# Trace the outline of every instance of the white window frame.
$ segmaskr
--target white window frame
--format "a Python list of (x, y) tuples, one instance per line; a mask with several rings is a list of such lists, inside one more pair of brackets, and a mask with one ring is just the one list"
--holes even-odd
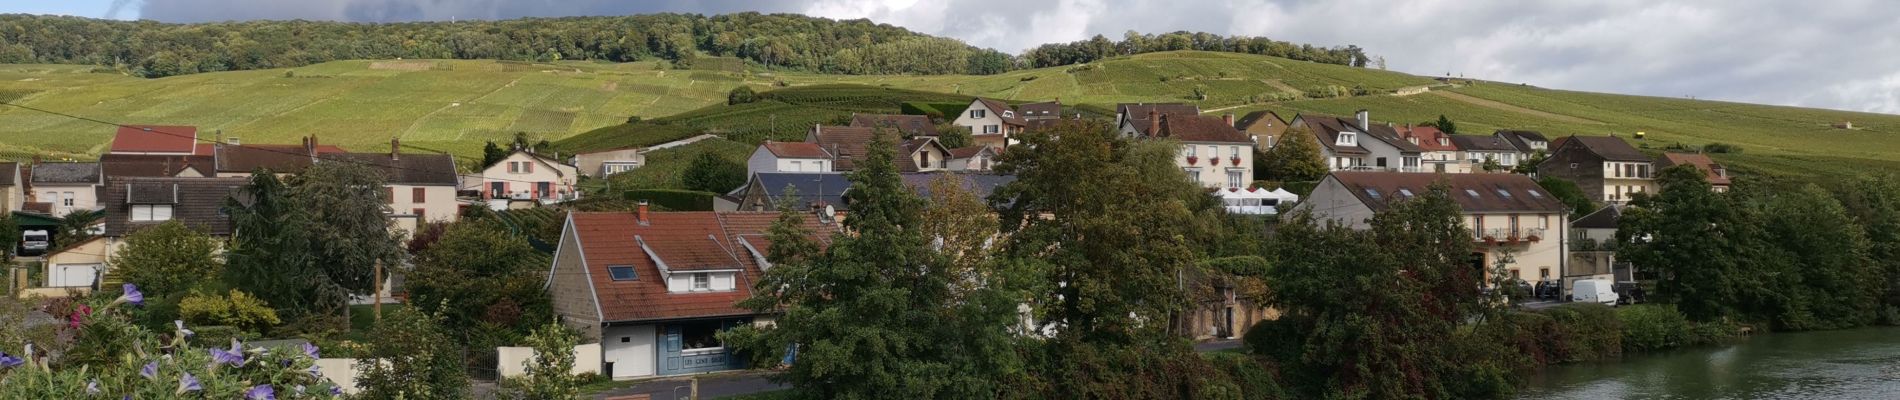
[(705, 272), (695, 273), (689, 275), (689, 291), (712, 291), (711, 282), (712, 280), (711, 273)]
[(972, 109), (970, 112), (970, 118), (978, 119), (987, 118), (987, 110), (979, 109)]
[(1356, 133), (1350, 132), (1341, 132), (1336, 141), (1336, 145), (1352, 146), (1356, 146)]
[(1236, 189), (1242, 188), (1245, 183), (1244, 180), (1244, 170), (1238, 169), (1227, 169), (1228, 187)]
[(168, 204), (136, 204), (132, 206), (130, 216), (132, 222), (153, 222), (168, 221), (173, 219), (173, 206)]

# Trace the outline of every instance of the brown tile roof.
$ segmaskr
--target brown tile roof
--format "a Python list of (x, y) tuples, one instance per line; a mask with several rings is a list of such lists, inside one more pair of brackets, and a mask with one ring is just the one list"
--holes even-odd
[(1181, 103), (1123, 103), (1117, 105), (1117, 113), (1127, 118), (1139, 118), (1144, 119), (1151, 111), (1157, 114), (1192, 114), (1199, 115), (1201, 111), (1198, 106)]
[(895, 128), (905, 136), (940, 136), (936, 127), (927, 116), (916, 115), (864, 114), (853, 113), (850, 126), (857, 127), (884, 128)]
[(1552, 152), (1560, 151), (1562, 146), (1569, 146), (1573, 142), (1584, 150), (1591, 152), (1606, 160), (1613, 161), (1636, 162), (1654, 162), (1654, 160), (1619, 137), (1603, 136), (1572, 136), (1561, 138), (1551, 144)]
[(1236, 123), (1236, 128), (1243, 130), (1250, 129), (1255, 125), (1263, 123), (1274, 124), (1278, 124), (1285, 127), (1288, 123), (1283, 119), (1279, 117), (1277, 113), (1269, 110), (1251, 112), (1241, 117)]
[[(808, 139), (835, 157), (833, 164), (835, 171), (850, 171), (855, 169), (855, 162), (864, 158), (868, 153), (867, 148), (876, 132), (871, 128), (857, 127), (818, 126), (813, 134)], [(893, 160), (900, 171), (907, 172), (918, 171), (917, 165), (906, 155), (910, 152), (903, 148), (903, 143), (898, 141), (894, 132), (886, 133), (887, 139), (894, 145)]]
[[(762, 237), (778, 214), (773, 212), (652, 212), (644, 225), (631, 213), (571, 213), (573, 228), (582, 249), (583, 264), (592, 280), (604, 321), (611, 322), (672, 319), (755, 314), (750, 310), (739, 308), (735, 303), (748, 297), (761, 272), (757, 260), (741, 242), (757, 247), (770, 245)], [(661, 265), (672, 271), (731, 269), (741, 271), (736, 275), (735, 290), (722, 292), (668, 293)], [(610, 266), (634, 266), (637, 279), (629, 281), (613, 281), (608, 272)], [(819, 224), (815, 218), (807, 218), (807, 225), (823, 244), (837, 227)]]
[(1151, 125), (1143, 124), (1134, 125), (1136, 129), (1147, 136), (1172, 138), (1185, 142), (1252, 143), (1252, 139), (1229, 124), (1221, 117), (1184, 114), (1159, 114), (1160, 123), (1152, 126), (1159, 128), (1159, 132), (1148, 132)]
[[(1423, 151), (1455, 151), (1459, 150), (1455, 143), (1451, 142), (1449, 136), (1434, 126), (1411, 126), (1407, 126), (1394, 128), (1402, 138), (1408, 139), (1408, 142), (1415, 138), (1417, 146)], [(1446, 139), (1446, 143), (1439, 145), (1439, 139)]]
[(1021, 126), (1025, 125), (1025, 120), (1022, 115), (1015, 113), (1013, 108), (1007, 104), (997, 100), (985, 98), (977, 98), (976, 102), (980, 103), (1001, 120), (1004, 124), (1009, 125)]
[(1726, 169), (1705, 154), (1677, 153), (1665, 153), (1662, 162), (1662, 167), (1681, 165), (1691, 165), (1702, 171), (1711, 185), (1728, 185), (1732, 183), (1726, 173)]
[(1501, 138), (1495, 136), (1465, 135), (1450, 135), (1451, 140), (1460, 150), (1469, 151), (1510, 152), (1518, 152), (1517, 148), (1509, 142)]
[(459, 175), (453, 156), (445, 154), (402, 154), (393, 160), (388, 153), (336, 153), (320, 155), (320, 162), (350, 162), (368, 165), (382, 172), (387, 183), (400, 185), (423, 186), (458, 186)]
[(148, 177), (109, 177), (100, 197), (100, 205), (104, 208), (105, 236), (124, 236), (137, 229), (158, 224), (160, 222), (131, 222), (129, 216), (132, 204), (168, 204), (172, 206), (173, 219), (213, 235), (229, 235), (231, 230), (229, 218), (221, 211), (227, 199), (238, 194), (241, 188), (248, 183), (248, 178), (170, 178)]
[(1317, 141), (1323, 146), (1331, 150), (1334, 154), (1357, 155), (1369, 154), (1368, 150), (1356, 145), (1348, 146), (1338, 144), (1338, 137), (1341, 132), (1357, 132), (1345, 119), (1332, 116), (1316, 114), (1299, 114), (1294, 118), (1309, 129), (1314, 135)]
[(100, 159), (101, 167), (106, 177), (170, 177), (187, 168), (194, 168), (201, 172), (210, 170), (215, 158), (209, 155), (197, 156), (104, 154)]
[(1433, 184), (1442, 180), (1450, 185), (1450, 198), (1468, 213), (1503, 212), (1563, 212), (1567, 207), (1546, 192), (1527, 176), (1512, 174), (1453, 174), (1341, 171), (1332, 173), (1331, 177), (1341, 183), (1350, 192), (1374, 211), (1383, 210), (1394, 202), (1409, 198), (1404, 193), (1408, 191), (1415, 196), (1424, 194)]
[(198, 154), (201, 149), (197, 140), (197, 128), (193, 126), (132, 125), (118, 128), (110, 148), (110, 152), (131, 152), (146, 153), (153, 152), (176, 153), (187, 153), (199, 155), (209, 154)]
[[(220, 173), (250, 173), (262, 167), (277, 173), (298, 173), (309, 167), (312, 161), (308, 153), (312, 150), (300, 145), (258, 145), (231, 145), (217, 146), (215, 150), (215, 170)], [(315, 150), (319, 154), (342, 151), (333, 146), (324, 146)]]
[(811, 158), (828, 159), (832, 156), (818, 144), (814, 143), (798, 142), (782, 142), (766, 141), (762, 146), (775, 156), (783, 158)]
[[(972, 146), (954, 149), (950, 149), (949, 153), (952, 159), (964, 159), (973, 157), (983, 152), (987, 149), (992, 149), (992, 146), (982, 145), (975, 145), (977, 146)], [(994, 150), (990, 150), (991, 154), (995, 154)]]
[(1017, 110), (1021, 118), (1055, 118), (1060, 117), (1061, 111), (1061, 103), (1057, 101), (1030, 103), (1017, 106)]

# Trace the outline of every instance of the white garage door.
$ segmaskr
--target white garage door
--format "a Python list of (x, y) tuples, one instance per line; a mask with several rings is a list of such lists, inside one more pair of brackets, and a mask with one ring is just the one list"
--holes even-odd
[(53, 264), (50, 269), (50, 274), (47, 282), (49, 287), (88, 287), (92, 286), (101, 268), (101, 264)]
[(622, 378), (651, 376), (655, 374), (656, 350), (656, 331), (653, 325), (607, 327), (604, 331), (602, 341), (603, 362), (614, 364), (609, 372), (611, 378)]

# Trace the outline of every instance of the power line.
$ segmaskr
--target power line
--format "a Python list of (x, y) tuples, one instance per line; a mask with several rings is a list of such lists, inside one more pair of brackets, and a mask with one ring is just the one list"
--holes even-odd
[[(195, 135), (188, 135), (166, 131), (149, 127), (135, 126), (49, 110), (7, 102), (0, 102), (0, 104), (53, 115), (122, 128), (134, 129), (176, 137), (189, 139), (222, 145), (229, 145), (247, 147), (240, 144), (231, 144), (215, 139), (208, 139), (200, 138)], [(405, 167), (397, 165), (382, 165), (374, 163), (343, 159), (330, 158), (320, 155), (314, 156), (324, 161), (338, 162), (355, 164), (378, 168), (424, 172), (436, 172), (423, 169)], [(499, 178), (491, 178), (480, 175), (471, 175), (454, 172), (456, 176), (466, 178), (476, 178), (480, 180), (515, 182), (535, 184), (544, 182)], [(262, 147), (247, 146), (251, 150), (298, 156), (309, 156), (311, 155)], [(434, 151), (456, 159), (456, 155), (441, 151), (406, 145), (401, 146)]]

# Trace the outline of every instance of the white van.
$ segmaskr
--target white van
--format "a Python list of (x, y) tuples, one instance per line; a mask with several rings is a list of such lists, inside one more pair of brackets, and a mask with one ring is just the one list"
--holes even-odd
[(1607, 280), (1586, 279), (1574, 281), (1572, 291), (1571, 300), (1575, 302), (1586, 302), (1603, 304), (1613, 306), (1617, 304), (1619, 296), (1614, 290), (1612, 282)]

